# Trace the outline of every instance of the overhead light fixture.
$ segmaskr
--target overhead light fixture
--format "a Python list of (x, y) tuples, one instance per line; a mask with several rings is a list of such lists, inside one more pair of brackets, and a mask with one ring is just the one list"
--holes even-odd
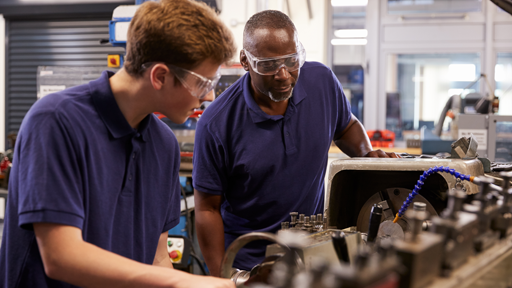
[(332, 39), (331, 42), (332, 45), (366, 45), (367, 43), (367, 39)]
[(331, 0), (331, 5), (334, 7), (339, 7), (358, 6), (365, 6), (368, 4), (368, 0)]
[(366, 38), (368, 34), (368, 31), (365, 29), (339, 29), (341, 30), (336, 30), (334, 33), (335, 36), (339, 38)]

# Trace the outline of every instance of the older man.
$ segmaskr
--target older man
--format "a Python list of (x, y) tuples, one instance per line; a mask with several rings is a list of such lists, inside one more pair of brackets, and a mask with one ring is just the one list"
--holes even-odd
[[(235, 83), (206, 110), (197, 127), (193, 177), (195, 185), (196, 221), (200, 245), (207, 264), (213, 275), (219, 275), (220, 263), (226, 247), (240, 235), (253, 231), (274, 232), (278, 230), (282, 221), (287, 221), (290, 212), (295, 211), (310, 215), (324, 212), (324, 180), (329, 148), (333, 140), (348, 156), (397, 157), (394, 153), (387, 154), (379, 150), (373, 151), (363, 126), (350, 112), (350, 105), (343, 93), (342, 87), (330, 69), (319, 63), (305, 62), (305, 50), (299, 41), (296, 29), (290, 18), (281, 12), (268, 10), (256, 14), (249, 19), (244, 29), (244, 48), (240, 53), (241, 64), (248, 73)], [(265, 243), (253, 242), (242, 249), (234, 264), (236, 268), (249, 270), (264, 258)]]

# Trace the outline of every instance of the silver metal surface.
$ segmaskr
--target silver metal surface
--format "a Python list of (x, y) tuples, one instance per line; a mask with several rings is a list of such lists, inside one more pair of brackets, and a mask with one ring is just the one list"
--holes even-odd
[(449, 288), (478, 287), (510, 287), (512, 276), (510, 272), (512, 268), (512, 240), (510, 238), (493, 246), (483, 253), (470, 257), (468, 261), (458, 269), (454, 271), (449, 278), (444, 278), (438, 277), (429, 285), (425, 288)]
[[(490, 115), (478, 114), (460, 114), (458, 127), (459, 131), (459, 137), (462, 136), (464, 131), (474, 131), (476, 138), (483, 137), (486, 141), (479, 141), (478, 153), (481, 157), (485, 157), (492, 161), (496, 161), (497, 139), (501, 137), (497, 133), (496, 127), (498, 122), (512, 122), (512, 116), (498, 115), (488, 114)], [(508, 139), (507, 143), (512, 142), (512, 139)], [(507, 134), (505, 138), (510, 137), (510, 133)]]
[[(223, 278), (230, 279), (232, 275), (233, 262), (239, 250), (247, 244), (253, 241), (260, 240), (265, 240), (274, 242), (279, 243), (276, 235), (271, 233), (257, 232), (253, 232), (241, 236), (231, 243), (231, 244), (226, 251), (221, 264), (221, 277)], [(282, 245), (286, 250), (287, 246)]]
[[(483, 164), (477, 159), (468, 160), (456, 159), (419, 159), (415, 158), (411, 159), (381, 158), (350, 158), (336, 160), (331, 163), (328, 178), (328, 183), (326, 199), (326, 203), (330, 203), (329, 201), (331, 190), (332, 181), (335, 175), (344, 170), (361, 170), (384, 171), (425, 171), (434, 166), (448, 166), (456, 171), (473, 176), (484, 175)], [(446, 181), (450, 187), (454, 187), (456, 182), (456, 178), (448, 173), (439, 173)], [(478, 192), (478, 186), (472, 183), (467, 183), (467, 193), (470, 195)]]
[[(335, 229), (330, 229), (324, 231), (302, 236), (307, 239), (307, 244), (300, 248), (297, 252), (299, 256), (304, 264), (306, 269), (309, 269), (314, 258), (320, 256), (330, 263), (333, 264), (340, 263), (332, 242), (332, 234)], [(349, 256), (357, 254), (357, 248), (361, 243), (361, 237), (358, 232), (345, 230), (347, 245), (349, 248)], [(278, 254), (284, 254), (285, 251), (280, 244), (272, 244), (267, 246), (267, 249), (265, 255), (267, 257)]]
[[(398, 211), (403, 203), (407, 198), (411, 190), (400, 188), (385, 189), (388, 191), (389, 200), (385, 202), (392, 206), (387, 209), (383, 208), (383, 213), (382, 222), (386, 221), (392, 221), (395, 216), (390, 210)], [(381, 203), (383, 199), (379, 193), (376, 193), (366, 201), (359, 213), (357, 220), (357, 230), (363, 232), (367, 232), (368, 230), (371, 209), (375, 203)], [(438, 214), (433, 206), (429, 202), (429, 201), (419, 194), (414, 197), (413, 203), (422, 202), (426, 204), (426, 210), (432, 215), (436, 215)], [(405, 215), (397, 222), (402, 228), (402, 230), (409, 231), (410, 229), (409, 219)], [(395, 190), (401, 192), (396, 196)]]
[(478, 143), (473, 134), (472, 137), (470, 139), (469, 147), (464, 158), (476, 158), (478, 155), (477, 151), (478, 145)]
[(385, 220), (387, 221), (382, 222), (379, 228), (379, 233), (378, 231), (377, 237), (383, 238), (384, 239), (389, 238), (393, 240), (396, 239), (404, 240), (405, 236), (404, 232), (401, 226), (398, 224), (390, 220)]
[(237, 286), (244, 284), (250, 277), (250, 271), (241, 270), (233, 268), (231, 272), (231, 276), (230, 278), (235, 284)]
[(443, 237), (437, 234), (426, 232), (418, 234), (416, 241), (403, 241), (397, 240), (392, 243), (397, 252), (402, 264), (407, 268), (407, 272), (400, 280), (401, 287), (416, 288), (423, 287), (440, 275), (443, 246)]

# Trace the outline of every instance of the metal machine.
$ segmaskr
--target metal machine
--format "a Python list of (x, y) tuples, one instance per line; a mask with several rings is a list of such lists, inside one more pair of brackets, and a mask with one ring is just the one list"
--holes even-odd
[[(308, 216), (294, 212), (290, 213), (290, 222), (282, 222), (282, 229), (276, 235), (261, 233), (254, 240), (250, 234), (244, 235), (242, 241), (237, 240), (227, 249), (222, 268), (222, 277), (231, 278), (241, 287), (245, 285), (264, 285), (258, 287), (297, 287), (299, 282), (301, 287), (398, 287), (402, 288), (443, 287), (457, 287), (462, 282), (464, 287), (469, 287), (477, 281), (490, 281), (485, 271), (493, 270), (497, 283), (512, 284), (512, 276), (499, 267), (512, 264), (512, 191), (511, 187), (512, 172), (488, 173), (490, 168), (488, 159), (477, 158), (477, 144), (473, 138), (462, 138), (452, 144), (452, 158), (426, 158), (415, 156), (399, 159), (354, 158), (337, 160), (331, 163), (326, 200), (326, 214)], [(238, 250), (244, 245), (261, 237), (278, 243), (267, 246), (266, 260), (249, 271), (232, 270), (231, 266)]]
[[(422, 174), (431, 167), (440, 166), (452, 168), (461, 173), (478, 176), (484, 174), (483, 164), (477, 159), (464, 160), (460, 159), (426, 159), (420, 158), (398, 159), (387, 159), (354, 158), (337, 160), (331, 164), (326, 201), (329, 221), (328, 225), (339, 229), (356, 226), (358, 231), (367, 231), (370, 217), (370, 211), (374, 204), (380, 204), (383, 208), (383, 221), (393, 220), (404, 202), (415, 187)], [(478, 188), (474, 183), (458, 181), (456, 177), (447, 172), (437, 172), (425, 178), (423, 186), (413, 201), (426, 203), (426, 210), (432, 215), (437, 215), (446, 207), (448, 192), (450, 187), (460, 186), (469, 194), (474, 194), (478, 192)], [(405, 232), (410, 230), (410, 221), (406, 215), (397, 222)]]
[(477, 151), (481, 157), (487, 157), (490, 161), (501, 162), (512, 162), (512, 116), (508, 116), (489, 114), (459, 114), (458, 133), (459, 137), (466, 137), (472, 134), (475, 136), (478, 142), (479, 146)]
[[(222, 263), (222, 276), (233, 279), (239, 287), (405, 287), (510, 287), (512, 280), (509, 268), (512, 263), (512, 191), (511, 187), (512, 172), (500, 172), (501, 186), (494, 185), (494, 178), (483, 176), (483, 166), (478, 160), (442, 159), (423, 160), (409, 159), (393, 159), (382, 162), (364, 163), (363, 158), (334, 162), (330, 179), (329, 216), (323, 224), (292, 212), (290, 222), (282, 222), (283, 229), (275, 235), (268, 233), (250, 233), (237, 239), (228, 249)], [(247, 243), (263, 239), (277, 243), (267, 247), (267, 259), (250, 271), (231, 270), (231, 266), (237, 251)], [(387, 171), (397, 176), (388, 175), (389, 193), (411, 191), (394, 218), (387, 216), (384, 207), (393, 208), (398, 200), (382, 198), (382, 187), (365, 184), (360, 190), (345, 177), (354, 178), (359, 174), (383, 181), (386, 175), (380, 175), (384, 166), (388, 167)], [(349, 206), (332, 194), (356, 194), (366, 189), (367, 200), (355, 198), (349, 201), (356, 201), (364, 208), (371, 202), (370, 216), (363, 221), (358, 219), (367, 213), (365, 208), (345, 222), (340, 221), (340, 212)], [(380, 232), (386, 228), (388, 222), (406, 233), (394, 237)], [(444, 188), (446, 203), (442, 208), (428, 201), (442, 196), (437, 193)], [(412, 189), (408, 178), (414, 172), (423, 183)], [(369, 223), (364, 227), (355, 226), (348, 229), (333, 229), (341, 223), (356, 224)], [(371, 236), (374, 224), (378, 224), (379, 234)], [(416, 190), (416, 197), (423, 195), (424, 202), (412, 198)], [(443, 164), (446, 166), (432, 166), (422, 171), (429, 164)], [(358, 179), (358, 183), (377, 182)], [(344, 171), (353, 171), (346, 175)], [(435, 198), (428, 192), (434, 192)], [(407, 210), (408, 205), (414, 206)]]

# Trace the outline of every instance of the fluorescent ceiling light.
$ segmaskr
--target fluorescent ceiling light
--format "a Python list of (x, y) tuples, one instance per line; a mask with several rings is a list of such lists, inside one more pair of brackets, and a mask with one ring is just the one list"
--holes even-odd
[(368, 2), (368, 0), (331, 0), (331, 2), (332, 6), (337, 7), (358, 6), (366, 6)]
[(449, 67), (449, 77), (450, 81), (474, 81), (476, 77), (476, 66), (473, 64), (450, 64)]
[(332, 45), (366, 45), (367, 43), (367, 39), (332, 39), (331, 42)]
[(342, 29), (340, 30), (336, 30), (334, 33), (335, 36), (341, 38), (366, 38), (368, 34), (368, 31), (365, 29)]

